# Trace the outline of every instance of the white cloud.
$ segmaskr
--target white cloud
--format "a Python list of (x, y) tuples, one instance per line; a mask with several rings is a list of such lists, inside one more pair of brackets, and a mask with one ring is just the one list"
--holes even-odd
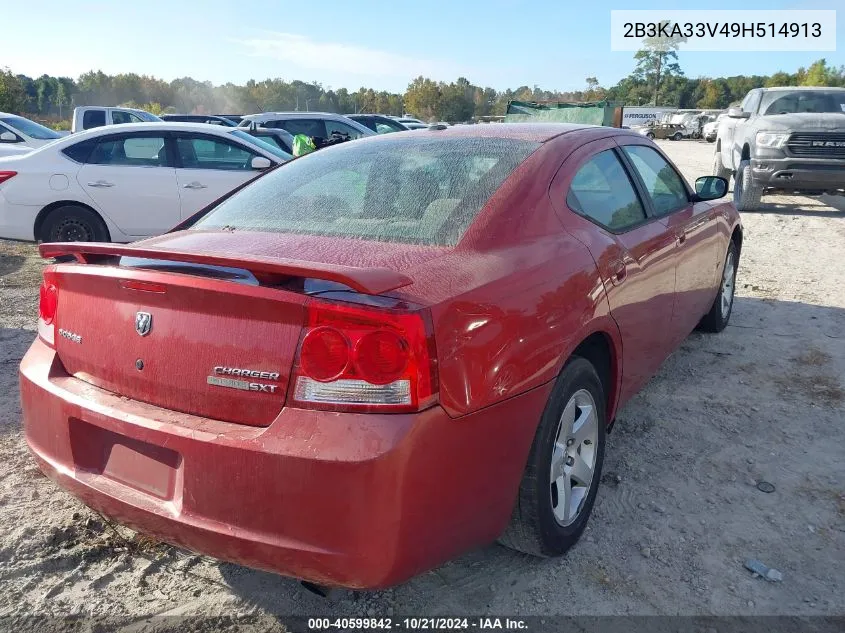
[(333, 42), (318, 42), (306, 36), (295, 34), (273, 32), (264, 37), (237, 41), (245, 47), (251, 56), (270, 58), (288, 62), (298, 67), (319, 70), (327, 70), (350, 74), (410, 78), (421, 74), (441, 78), (455, 74), (456, 70), (449, 64), (423, 59), (417, 59), (389, 52), (359, 46)]

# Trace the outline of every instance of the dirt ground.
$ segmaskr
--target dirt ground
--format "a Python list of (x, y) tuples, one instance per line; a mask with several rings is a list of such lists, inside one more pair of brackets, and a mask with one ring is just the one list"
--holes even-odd
[[(268, 629), (283, 630), (284, 616), (324, 614), (376, 616), (486, 614), (556, 615), (633, 614), (734, 614), (845, 615), (845, 286), (842, 282), (845, 235), (845, 199), (769, 196), (762, 211), (743, 214), (745, 241), (737, 284), (738, 294), (730, 326), (721, 335), (692, 334), (642, 392), (622, 410), (608, 444), (603, 483), (587, 533), (563, 559), (537, 560), (494, 545), (467, 555), (392, 590), (370, 593), (340, 591), (329, 601), (304, 591), (296, 581), (226, 563), (140, 538), (127, 529), (111, 525), (41, 476), (28, 456), (21, 434), (17, 366), (33, 337), (41, 265), (33, 245), (0, 241), (0, 587), (0, 615), (63, 614), (125, 616), (139, 623), (154, 614), (265, 615)], [(710, 172), (713, 146), (702, 142), (665, 142), (664, 146), (690, 180)], [(753, 557), (783, 572), (782, 583), (753, 578), (742, 563)], [(767, 494), (756, 487), (759, 481), (771, 482), (776, 491)]]

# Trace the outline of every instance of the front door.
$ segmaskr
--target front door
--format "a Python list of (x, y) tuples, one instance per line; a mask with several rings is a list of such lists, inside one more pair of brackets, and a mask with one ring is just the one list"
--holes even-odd
[(183, 219), (187, 218), (245, 182), (259, 175), (260, 171), (253, 169), (251, 165), (252, 158), (258, 155), (249, 151), (244, 147), (215, 136), (189, 133), (178, 133), (175, 138), (177, 160), (176, 175), (181, 203), (181, 214)]
[(624, 154), (641, 183), (652, 214), (660, 219), (677, 240), (678, 246), (676, 265), (675, 299), (671, 327), (675, 346), (687, 337), (708, 310), (713, 300), (718, 268), (721, 262), (717, 253), (719, 240), (713, 205), (702, 203), (695, 204), (692, 200), (692, 192), (686, 185), (683, 178), (666, 158), (654, 148), (637, 139), (624, 138), (622, 147)]
[(621, 402), (626, 401), (654, 374), (673, 348), (670, 330), (675, 291), (676, 241), (674, 233), (658, 218), (651, 217), (626, 168), (620, 150), (611, 139), (586, 144), (568, 158), (552, 186), (553, 197), (566, 196), (561, 202), (570, 210), (561, 214), (567, 229), (590, 250), (603, 281), (611, 313), (619, 328), (622, 339), (622, 379)]
[(180, 202), (176, 184), (176, 175), (167, 155), (164, 136), (160, 133), (132, 132), (99, 138), (86, 163), (76, 174), (81, 187), (90, 197), (99, 211), (112, 220), (124, 234), (138, 237), (156, 235), (167, 231), (180, 222)]

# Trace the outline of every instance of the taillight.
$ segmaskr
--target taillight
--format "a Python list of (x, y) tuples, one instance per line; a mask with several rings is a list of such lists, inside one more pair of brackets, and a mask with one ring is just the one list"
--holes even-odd
[(55, 277), (51, 270), (45, 269), (39, 295), (39, 306), (38, 333), (44, 342), (51, 346), (55, 347), (55, 334), (58, 299), (58, 289), (55, 283)]
[(433, 337), (426, 312), (397, 312), (346, 304), (333, 304), (314, 300), (308, 307), (308, 321), (300, 343), (292, 382), (292, 399), (295, 405), (307, 408), (359, 411), (417, 411), (432, 405), (437, 399), (437, 383), (436, 360)]
[(17, 175), (17, 171), (0, 171), (0, 184), (5, 182)]

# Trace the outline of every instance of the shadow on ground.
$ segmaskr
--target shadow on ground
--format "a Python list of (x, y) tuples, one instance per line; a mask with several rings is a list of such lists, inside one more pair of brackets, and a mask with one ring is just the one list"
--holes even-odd
[[(803, 525), (816, 510), (801, 486), (818, 475), (807, 470), (797, 478), (778, 472), (774, 449), (805, 448), (806, 438), (786, 436), (785, 426), (825, 443), (824, 429), (842, 410), (845, 366), (845, 309), (765, 299), (737, 297), (730, 327), (720, 335), (693, 333), (666, 363), (649, 385), (620, 412), (616, 430), (609, 438), (602, 488), (587, 534), (564, 558), (538, 559), (493, 545), (474, 551), (392, 589), (375, 592), (336, 591), (328, 600), (307, 592), (294, 580), (229, 564), (220, 564), (222, 578), (238, 596), (270, 613), (288, 615), (327, 613), (353, 615), (396, 613), (455, 614), (499, 613), (526, 608), (536, 613), (591, 613), (599, 599), (602, 613), (675, 613), (680, 603), (690, 613), (748, 613), (747, 600), (728, 593), (715, 607), (705, 596), (750, 579), (736, 563), (736, 542), (750, 538), (758, 549), (758, 539), (778, 541), (794, 519)], [(756, 476), (754, 463), (771, 450), (772, 462), (763, 473), (778, 484), (779, 504), (790, 504), (798, 514), (771, 520), (782, 523), (771, 536), (760, 525), (761, 504), (774, 500), (743, 481)], [(658, 563), (639, 555), (640, 544), (654, 532), (662, 542), (701, 531), (701, 542)], [(760, 601), (772, 612), (795, 613), (807, 608), (792, 591), (750, 583), (748, 592), (761, 591)], [(701, 528), (712, 513), (703, 500), (714, 494), (709, 478), (728, 479), (716, 488), (733, 505), (717, 531)], [(654, 515), (651, 503), (675, 503), (681, 515), (669, 528), (669, 514)], [(821, 565), (828, 555), (808, 550), (799, 554), (813, 576), (811, 560)], [(818, 412), (814, 421), (796, 420), (793, 408), (804, 411), (809, 403)], [(670, 575), (655, 581), (663, 588), (657, 593), (642, 578)], [(669, 500), (675, 489), (686, 491)], [(845, 440), (841, 427), (834, 434)], [(645, 506), (635, 499), (652, 499)]]

